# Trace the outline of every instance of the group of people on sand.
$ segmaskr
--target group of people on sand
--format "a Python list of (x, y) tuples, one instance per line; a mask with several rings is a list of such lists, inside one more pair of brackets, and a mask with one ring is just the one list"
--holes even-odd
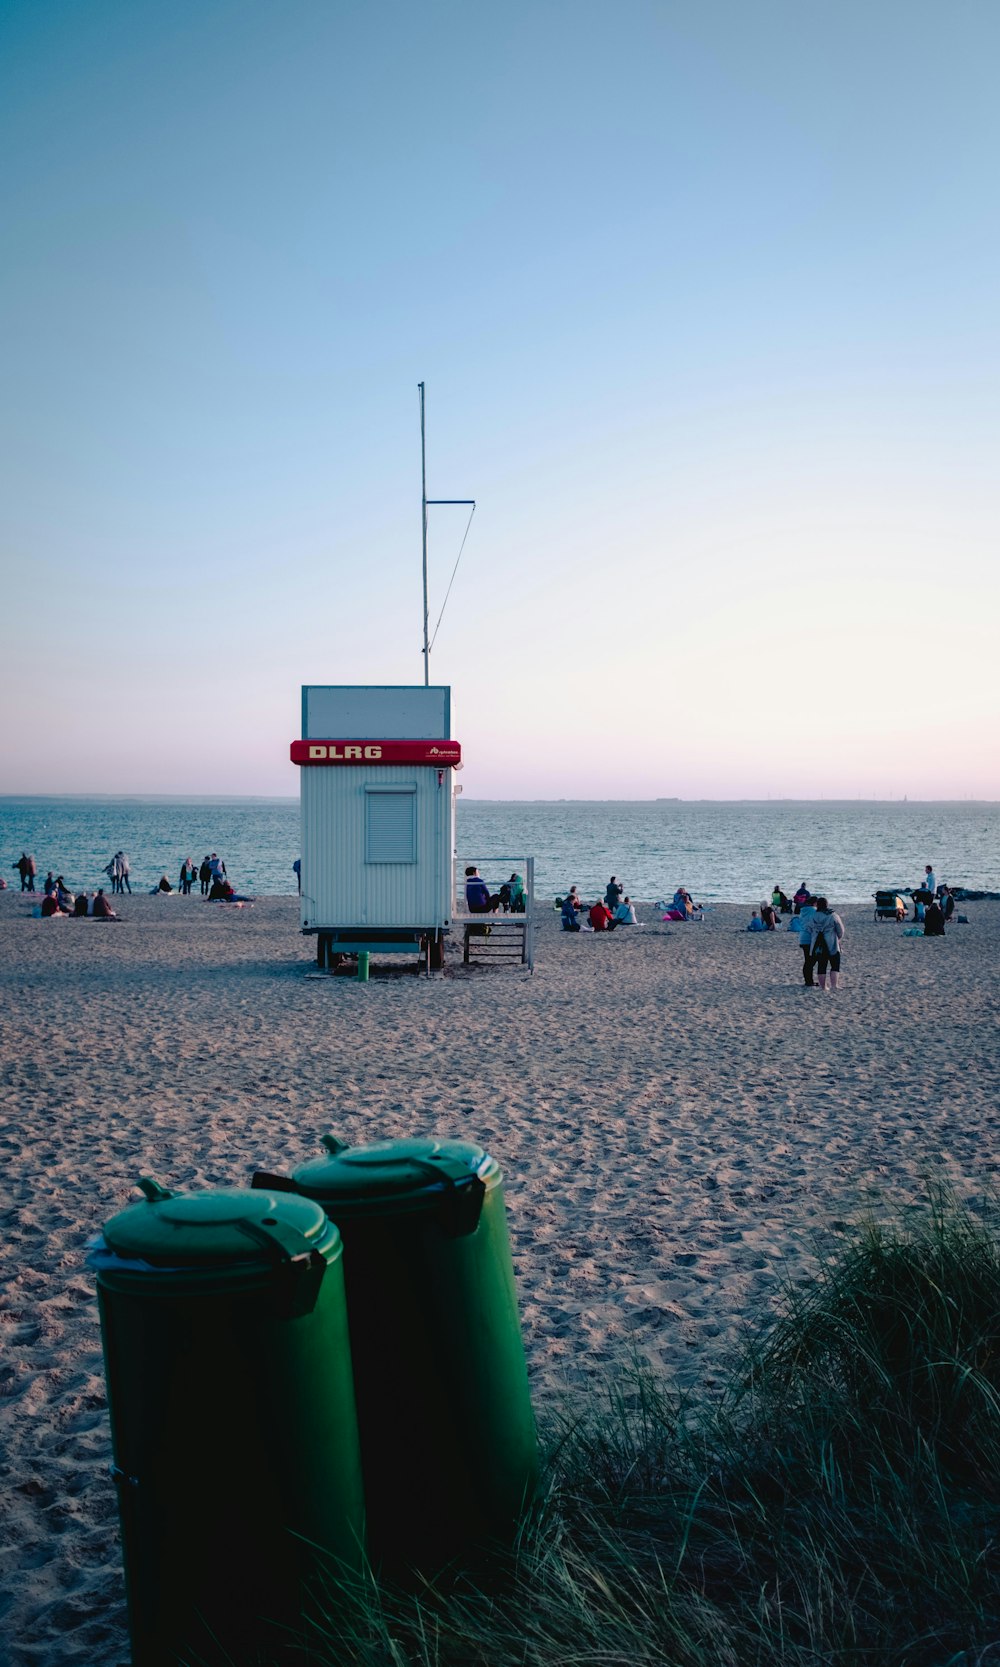
[[(182, 860), (177, 888), (172, 885), (165, 873), (151, 889), (150, 895), (173, 894), (175, 889), (184, 895), (190, 894), (196, 882), (200, 882), (201, 894), (210, 901), (253, 902), (253, 898), (240, 895), (229, 882), (225, 862), (215, 852), (205, 856), (198, 868), (188, 856)], [(90, 916), (100, 919), (117, 919), (103, 887), (92, 895), (85, 891), (75, 894), (71, 892), (62, 875), (54, 876), (51, 870), (45, 876), (40, 914), (45, 918), (57, 916)], [(112, 894), (132, 893), (129, 858), (119, 849), (103, 869), (111, 881)], [(35, 879), (38, 871), (35, 857), (25, 851), (12, 866), (19, 872), (22, 892), (35, 892)], [(0, 882), (5, 890), (7, 882)]]
[(688, 890), (682, 886), (678, 886), (670, 903), (666, 907), (662, 917), (664, 921), (702, 921), (704, 917), (704, 906), (695, 904)]
[[(250, 903), (255, 899), (237, 892), (228, 878), (225, 862), (214, 852), (205, 857), (197, 870), (189, 856), (182, 860), (177, 890), (183, 895), (190, 895), (195, 881), (200, 882), (201, 894), (211, 901)], [(151, 890), (151, 895), (173, 894), (175, 890), (165, 873)]]
[(103, 889), (99, 888), (92, 897), (84, 890), (75, 895), (67, 890), (61, 875), (54, 880), (50, 873), (46, 879), (45, 891), (39, 913), (42, 918), (68, 917), (75, 918), (91, 918), (99, 920), (114, 920), (118, 918)]
[(830, 908), (827, 897), (812, 894), (804, 879), (790, 900), (777, 884), (773, 890), (770, 903), (762, 903), (759, 912), (754, 909), (747, 930), (751, 932), (776, 931), (780, 913), (790, 914), (789, 929), (797, 933), (803, 957), (803, 980), (805, 987), (827, 989), (836, 990), (841, 969), (841, 945), (844, 935), (844, 924), (840, 916)]
[[(571, 886), (567, 896), (559, 900), (562, 930), (575, 932), (584, 931), (605, 932), (638, 924), (634, 905), (615, 875), (611, 875), (603, 899), (599, 898), (589, 905), (583, 901), (575, 884)], [(581, 915), (585, 917), (584, 921), (579, 920)]]

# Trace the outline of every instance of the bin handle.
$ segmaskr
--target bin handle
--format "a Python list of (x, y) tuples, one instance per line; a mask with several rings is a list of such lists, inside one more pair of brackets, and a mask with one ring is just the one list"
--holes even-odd
[(265, 1171), (255, 1171), (250, 1184), (252, 1190), (264, 1190), (291, 1193), (298, 1193), (298, 1188), (292, 1178), (275, 1174)]
[(165, 1187), (152, 1176), (142, 1176), (136, 1184), (149, 1203), (157, 1203), (165, 1201), (174, 1196), (172, 1190)]
[(243, 1220), (238, 1223), (239, 1230), (265, 1248), (270, 1254), (279, 1277), (278, 1307), (282, 1317), (291, 1318), (301, 1317), (313, 1311), (327, 1266), (326, 1259), (298, 1228), (276, 1219), (268, 1222)]
[(446, 1237), (453, 1238), (468, 1236), (475, 1232), (478, 1226), (486, 1191), (485, 1183), (481, 1177), (462, 1166), (457, 1174), (445, 1166), (455, 1161), (447, 1159), (439, 1160), (415, 1157), (409, 1161), (438, 1183), (445, 1183), (445, 1191), (436, 1213)]

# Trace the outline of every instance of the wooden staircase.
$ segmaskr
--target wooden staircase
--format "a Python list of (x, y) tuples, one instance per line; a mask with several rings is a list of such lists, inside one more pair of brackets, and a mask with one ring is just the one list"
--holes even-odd
[(493, 915), (479, 917), (475, 923), (463, 919), (463, 964), (511, 964), (530, 965), (527, 915)]

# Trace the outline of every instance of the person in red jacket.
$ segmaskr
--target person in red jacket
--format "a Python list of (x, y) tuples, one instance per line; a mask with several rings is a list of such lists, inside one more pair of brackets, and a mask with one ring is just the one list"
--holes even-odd
[(591, 908), (589, 912), (590, 924), (595, 932), (599, 931), (612, 930), (614, 926), (613, 916), (603, 900), (598, 900)]

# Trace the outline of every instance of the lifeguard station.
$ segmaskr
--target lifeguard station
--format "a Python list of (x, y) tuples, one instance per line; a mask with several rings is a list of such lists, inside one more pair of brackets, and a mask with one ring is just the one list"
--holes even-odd
[(451, 697), (447, 686), (309, 686), (302, 688), (302, 737), (291, 744), (291, 761), (301, 767), (301, 930), (317, 938), (317, 965), (324, 970), (335, 964), (335, 956), (381, 954), (424, 956), (428, 972), (443, 967), (444, 939), (452, 919), (452, 864), (454, 849), (454, 771), (461, 763), (461, 748), (451, 736)]

